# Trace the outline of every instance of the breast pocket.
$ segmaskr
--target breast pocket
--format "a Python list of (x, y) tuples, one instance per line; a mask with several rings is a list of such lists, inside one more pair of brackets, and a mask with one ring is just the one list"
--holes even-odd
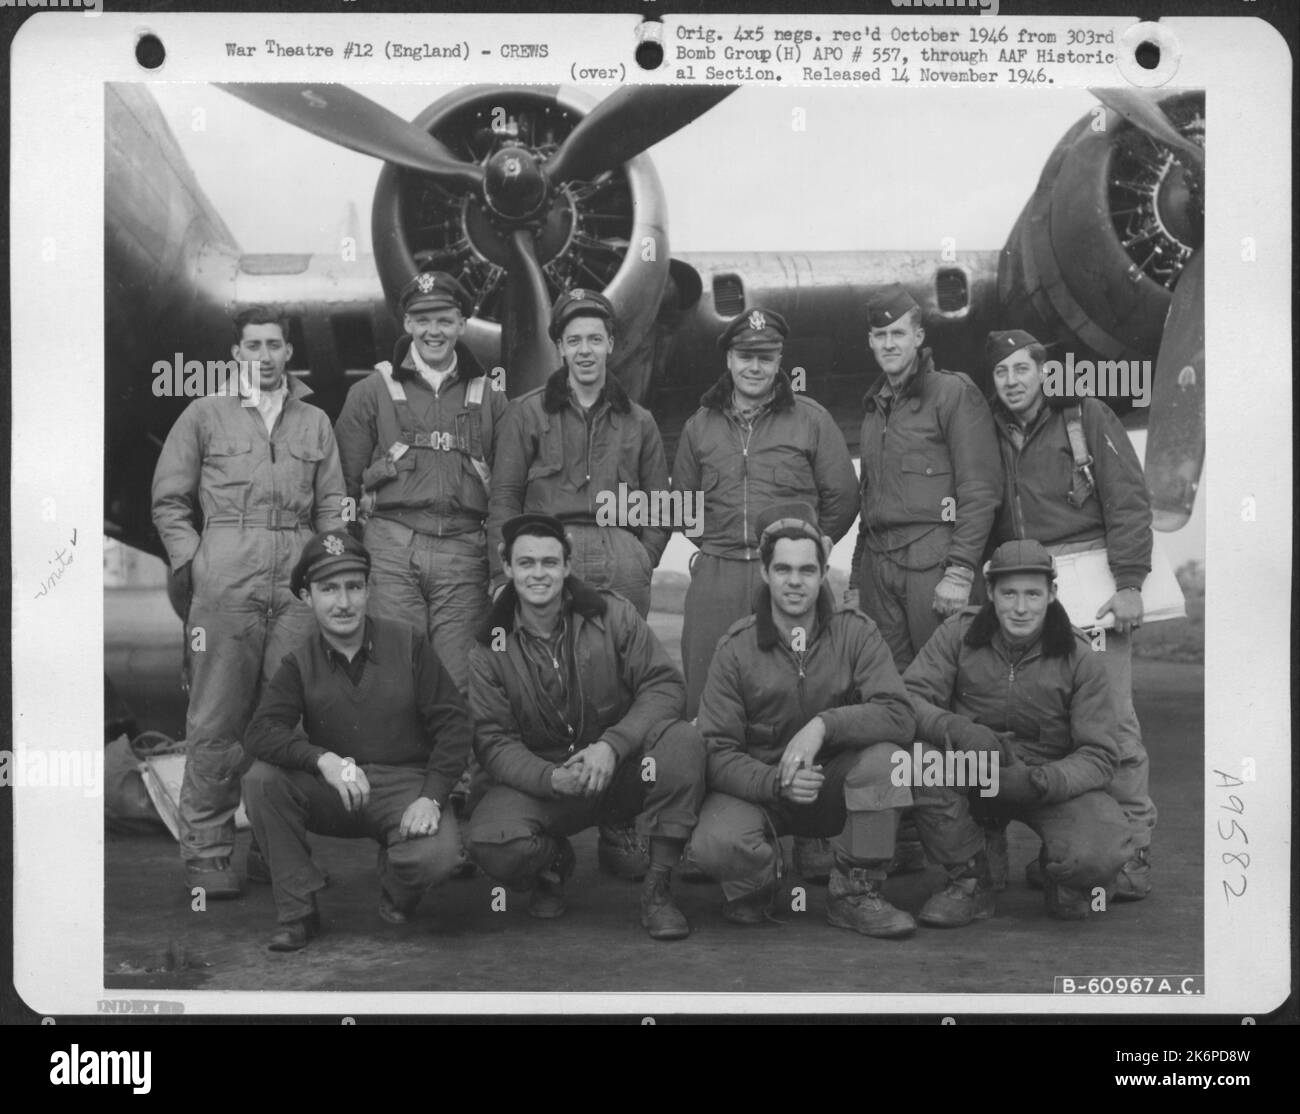
[(304, 440), (299, 440), (290, 443), (288, 447), (290, 457), (293, 463), (291, 480), (299, 494), (309, 496), (314, 495), (314, 484), (317, 466), (324, 456), (324, 451), (318, 444)]
[(544, 429), (539, 433), (536, 454), (528, 466), (527, 480), (530, 484), (536, 480), (552, 477), (559, 473), (563, 466), (563, 449), (562, 430), (559, 423), (555, 421), (550, 428)]
[(740, 481), (744, 459), (739, 449), (728, 447), (724, 448), (720, 447), (709, 453), (702, 459), (700, 469), (701, 487), (707, 494), (722, 486), (729, 486)]
[(203, 467), (203, 488), (216, 497), (218, 511), (243, 509), (239, 491), (251, 482), (254, 465), (251, 440), (229, 437), (214, 437), (209, 443), (205, 453)]
[(909, 513), (926, 522), (951, 521), (955, 506), (945, 516), (946, 506), (944, 500), (953, 496), (953, 480), (951, 464), (945, 459), (937, 459), (927, 454), (918, 452), (908, 452), (903, 455), (900, 466), (904, 504)]
[(817, 491), (811, 470), (803, 460), (796, 464), (779, 464), (773, 467), (771, 480), (774, 494), (781, 499), (799, 499), (810, 501), (815, 507), (817, 503)]

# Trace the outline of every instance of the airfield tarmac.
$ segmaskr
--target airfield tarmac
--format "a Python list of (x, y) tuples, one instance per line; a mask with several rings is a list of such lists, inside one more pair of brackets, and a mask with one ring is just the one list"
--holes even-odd
[[(175, 844), (169, 836), (106, 836), (104, 908), (105, 988), (392, 992), (384, 1012), (404, 1013), (403, 996), (411, 992), (784, 993), (1051, 993), (1053, 975), (1190, 975), (1203, 973), (1203, 746), (1204, 668), (1200, 665), (1136, 658), (1135, 699), (1151, 758), (1152, 793), (1161, 813), (1153, 850), (1155, 892), (1144, 902), (1114, 905), (1080, 924), (1048, 919), (1039, 893), (1026, 888), (1022, 870), (1038, 849), (1034, 834), (1018, 823), (1010, 827), (1011, 879), (992, 919), (955, 930), (919, 929), (910, 939), (884, 942), (830, 927), (823, 921), (826, 890), (788, 873), (777, 908), (780, 922), (745, 930), (722, 920), (718, 885), (675, 882), (678, 900), (694, 931), (684, 942), (652, 942), (638, 924), (637, 885), (607, 877), (596, 866), (594, 829), (574, 839), (578, 867), (567, 888), (569, 911), (559, 920), (540, 922), (526, 915), (526, 898), (508, 893), (505, 911), (493, 911), (493, 882), (483, 877), (449, 883), (426, 898), (412, 924), (397, 929), (378, 919), (373, 843), (313, 837), (316, 856), (332, 880), (319, 899), (326, 932), (298, 954), (272, 954), (263, 947), (275, 924), (269, 886), (250, 885), (240, 901), (209, 903), (206, 912), (192, 912)], [(184, 697), (170, 680), (178, 672), (180, 631), (161, 591), (107, 592), (105, 668), (144, 727), (177, 735), (183, 730)], [(933, 868), (889, 879), (887, 897), (913, 913), (944, 880)], [(679, 657), (681, 616), (651, 612), (651, 625), (674, 659)], [(806, 911), (793, 910), (793, 887), (805, 888)], [(240, 832), (235, 864), (241, 870), (249, 833)], [(282, 1013), (284, 1000), (270, 994), (266, 1010)]]

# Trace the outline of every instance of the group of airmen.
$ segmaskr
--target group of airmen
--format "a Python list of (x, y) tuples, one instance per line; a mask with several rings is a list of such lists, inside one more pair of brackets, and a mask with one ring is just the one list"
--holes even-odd
[[(568, 837), (596, 825), (601, 866), (640, 881), (641, 924), (655, 940), (687, 937), (691, 928), (672, 896), (674, 870), (721, 882), (726, 920), (748, 926), (769, 921), (784, 869), (780, 837), (794, 835), (795, 866), (806, 880), (825, 880), (830, 924), (884, 939), (991, 917), (1008, 872), (1005, 826), (1014, 818), (1034, 829), (1043, 846), (1025, 874), (1055, 917), (1080, 919), (1105, 900), (1140, 900), (1151, 891), (1149, 849), (1156, 816), (1131, 688), (1131, 634), (1142, 622), (1141, 586), (1151, 564), (1151, 512), (1140, 464), (1122, 426), (1103, 402), (1046, 397), (1043, 345), (1023, 330), (990, 333), (985, 355), (996, 393), (986, 401), (968, 376), (934, 366), (917, 304), (901, 285), (884, 289), (868, 304), (868, 346), (883, 372), (864, 399), (860, 481), (837, 422), (780, 367), (788, 326), (776, 311), (747, 308), (717, 338), (727, 368), (684, 426), (670, 471), (656, 422), (607, 369), (619, 337), (614, 309), (599, 292), (571, 289), (556, 301), (549, 324), (558, 364), (543, 386), (509, 403), (462, 341), (472, 300), (451, 274), (422, 272), (400, 294), (404, 330), (391, 359), (352, 387), (334, 428), (286, 367), (293, 352), (281, 313), (255, 306), (236, 316), (233, 355), (257, 368), (257, 391), (195, 399), (170, 430), (153, 478), (153, 518), (170, 560), (172, 596), (185, 611), (189, 700), (180, 843), (187, 884), (213, 898), (239, 897), (234, 818), (242, 796), (254, 832), (244, 875), (271, 885), (279, 925), (267, 946), (296, 952), (321, 930), (316, 896), (328, 880), (312, 859), (309, 832), (376, 840), (383, 920), (405, 924), (430, 888), (477, 870), (526, 895), (532, 916), (559, 917), (576, 857)], [(679, 672), (647, 623), (652, 577), (674, 525), (598, 525), (597, 500), (624, 485), (627, 492), (702, 492), (703, 516), (686, 597)], [(1097, 614), (1111, 629), (1085, 637), (1056, 599), (1054, 556), (1104, 548), (1118, 589)], [(947, 878), (914, 916), (887, 901), (882, 883), (923, 853)], [(898, 776), (909, 760), (927, 753), (998, 771), (992, 787)], [(834, 601), (827, 578), (829, 553), (862, 515), (847, 597)]]

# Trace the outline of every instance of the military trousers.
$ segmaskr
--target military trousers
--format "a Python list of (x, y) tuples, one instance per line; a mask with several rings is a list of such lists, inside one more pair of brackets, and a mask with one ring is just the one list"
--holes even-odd
[(1117, 802), (1104, 790), (1091, 790), (1068, 800), (1047, 804), (1012, 804), (981, 796), (977, 788), (945, 786), (916, 789), (917, 801), (913, 814), (926, 854), (941, 866), (961, 865), (985, 848), (985, 830), (1001, 831), (1013, 820), (1026, 824), (1042, 841), (1040, 859), (1045, 871), (1062, 886), (1085, 891), (1099, 885), (1109, 890), (1120, 867), (1134, 855), (1134, 841), (1127, 819)]
[(314, 894), (326, 885), (325, 876), (313, 862), (307, 832), (346, 838), (371, 838), (379, 844), (377, 868), (381, 887), (398, 907), (416, 902), (427, 889), (444, 881), (465, 860), (458, 823), (450, 807), (442, 810), (437, 833), (404, 840), (400, 836), (401, 819), (407, 808), (423, 794), (424, 770), (378, 764), (361, 766), (371, 790), (366, 804), (356, 812), (347, 812), (337, 791), (320, 777), (304, 770), (282, 768), (259, 760), (254, 762), (242, 781), (251, 823), (271, 874), (273, 896), (280, 924), (307, 916), (314, 910)]
[(644, 619), (650, 608), (652, 569), (649, 553), (634, 534), (619, 527), (578, 524), (566, 524), (566, 530), (572, 542), (572, 575), (592, 586), (616, 592), (631, 602)]
[(1118, 723), (1117, 742), (1120, 754), (1119, 763), (1107, 790), (1119, 804), (1127, 818), (1134, 838), (1135, 851), (1149, 847), (1157, 820), (1157, 810), (1149, 792), (1149, 757), (1141, 737), (1141, 730), (1132, 697), (1132, 635), (1106, 630), (1105, 647), (1099, 654), (1115, 704)]
[(529, 887), (537, 874), (548, 867), (558, 851), (556, 837), (566, 837), (598, 824), (622, 824), (634, 818), (637, 832), (647, 837), (686, 841), (696, 825), (704, 789), (705, 769), (704, 742), (695, 726), (679, 720), (638, 751), (619, 762), (607, 788), (595, 797), (568, 797), (540, 798), (505, 785), (493, 785), (475, 806), (467, 837), (468, 852), (484, 873), (511, 886)]
[(942, 561), (922, 570), (912, 567), (928, 560), (934, 546), (927, 538), (886, 555), (864, 549), (859, 576), (859, 598), (861, 610), (875, 621), (891, 653), (900, 675), (945, 618), (933, 610), (934, 591), (945, 574)]
[(398, 621), (429, 636), (436, 654), (462, 695), (467, 692), (469, 651), (489, 609), (486, 534), (482, 529), (443, 537), (417, 532), (396, 521), (372, 517), (365, 526), (364, 543), (371, 555), (369, 613), (371, 617)]
[(773, 888), (779, 879), (781, 854), (776, 840), (785, 835), (829, 838), (834, 855), (883, 879), (894, 852), (900, 810), (914, 803), (909, 786), (895, 784), (893, 755), (902, 749), (888, 743), (876, 743), (859, 750), (846, 750), (822, 763), (825, 780), (816, 801), (805, 805), (783, 800), (758, 804), (712, 790), (706, 796), (688, 854), (701, 871), (720, 881), (727, 900), (736, 900), (756, 892)]
[(760, 560), (732, 560), (700, 552), (692, 558), (690, 569), (691, 581), (685, 597), (681, 645), (683, 670), (687, 692), (686, 718), (695, 719), (717, 644), (732, 624), (754, 612), (754, 596), (762, 585)]
[[(1132, 697), (1132, 637), (1130, 633), (1121, 634), (1113, 630), (1104, 630), (1104, 641), (1099, 652), (1114, 703), (1118, 726), (1116, 739), (1120, 754), (1119, 764), (1106, 790), (1117, 800), (1128, 819), (1134, 837), (1135, 851), (1149, 847), (1157, 820), (1157, 810), (1149, 792), (1149, 757), (1142, 740), (1141, 729)], [(1104, 539), (1049, 546), (1052, 555), (1073, 553), (1104, 548)]]
[(242, 748), (242, 736), (256, 708), (263, 686), (269, 682), (286, 654), (317, 629), (311, 607), (284, 591), (277, 593), (277, 603), (266, 610), (225, 610), (196, 597), (191, 605), (186, 630), (186, 650), (190, 679), (190, 694), (186, 725), (187, 756), (179, 800), (180, 851), (184, 861), (232, 856), (235, 842), (235, 815), (240, 802), (240, 778), (251, 762)]

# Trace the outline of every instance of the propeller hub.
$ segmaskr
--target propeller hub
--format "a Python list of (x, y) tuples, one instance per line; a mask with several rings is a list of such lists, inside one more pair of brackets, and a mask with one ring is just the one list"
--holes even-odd
[(499, 219), (512, 225), (528, 222), (540, 216), (546, 205), (548, 185), (536, 156), (523, 144), (508, 144), (493, 154), (486, 163), (483, 190), (485, 203), (491, 213)]
[(1200, 209), (1196, 176), (1174, 161), (1160, 183), (1155, 200), (1155, 213), (1162, 227), (1170, 237), (1180, 244), (1195, 247), (1200, 245), (1203, 240), (1203, 217)]

